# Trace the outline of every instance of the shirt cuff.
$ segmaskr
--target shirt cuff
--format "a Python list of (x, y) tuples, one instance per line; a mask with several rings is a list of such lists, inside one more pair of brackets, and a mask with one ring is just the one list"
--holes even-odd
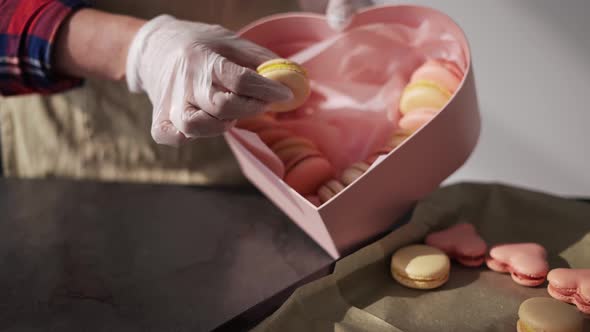
[(81, 79), (59, 75), (52, 70), (53, 48), (57, 33), (60, 27), (69, 16), (79, 9), (89, 7), (89, 5), (86, 1), (78, 0), (60, 0), (58, 1), (50, 1), (41, 6), (29, 19), (27, 31), (21, 36), (21, 45), (19, 57), (24, 66), (23, 71), (23, 79), (27, 87), (35, 92), (46, 94), (58, 92), (79, 86), (84, 82)]

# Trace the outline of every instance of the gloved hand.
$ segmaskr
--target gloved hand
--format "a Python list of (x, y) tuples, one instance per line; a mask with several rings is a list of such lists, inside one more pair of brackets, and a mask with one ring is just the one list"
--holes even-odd
[(153, 106), (153, 113), (151, 135), (157, 143), (169, 145), (179, 145), (193, 138), (213, 136), (219, 135), (232, 126), (236, 119), (262, 112), (269, 103), (289, 100), (292, 96), (290, 89), (278, 83), (262, 77), (250, 68), (255, 68), (264, 61), (279, 57), (268, 50), (238, 37), (231, 32), (219, 26), (183, 21), (164, 15), (151, 20), (142, 27), (132, 41), (127, 58), (126, 77), (129, 89), (134, 92), (146, 91)]
[(364, 7), (370, 6), (375, 4), (375, 1), (369, 0), (330, 0), (327, 7), (326, 12), (327, 18), (329, 23), (331, 27), (337, 30), (343, 30), (350, 22), (351, 17), (360, 9)]

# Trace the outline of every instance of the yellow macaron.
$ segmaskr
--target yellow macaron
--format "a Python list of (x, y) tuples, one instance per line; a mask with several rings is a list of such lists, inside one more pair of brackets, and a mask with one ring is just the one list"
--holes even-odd
[(300, 65), (292, 61), (285, 59), (273, 59), (262, 64), (257, 68), (257, 72), (262, 76), (276, 81), (290, 88), (294, 96), (291, 100), (286, 102), (274, 103), (269, 106), (269, 111), (278, 112), (285, 112), (294, 110), (303, 105), (310, 95), (310, 86), (308, 77), (304, 68)]
[(452, 94), (440, 85), (434, 82), (425, 80), (418, 80), (407, 85), (405, 89), (404, 89), (400, 98), (400, 111), (403, 115), (417, 109), (423, 109), (425, 108), (438, 110), (442, 108), (448, 101), (451, 98)]
[(410, 288), (421, 289), (431, 289), (439, 287), (448, 281), (450, 270), (450, 261), (448, 256), (439, 249), (425, 245), (412, 245), (402, 248), (395, 252), (391, 261), (391, 271), (392, 277), (402, 285)]

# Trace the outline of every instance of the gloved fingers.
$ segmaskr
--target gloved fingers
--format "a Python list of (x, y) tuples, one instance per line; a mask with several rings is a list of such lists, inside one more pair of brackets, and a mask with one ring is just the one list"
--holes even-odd
[(222, 134), (233, 125), (233, 121), (229, 120), (221, 120), (209, 114), (203, 110), (198, 108), (194, 105), (186, 104), (186, 106), (179, 110), (173, 110), (171, 113), (171, 120), (175, 127), (188, 138), (210, 137), (217, 136)]
[(175, 127), (170, 120), (163, 120), (163, 121), (152, 123), (151, 133), (152, 137), (156, 143), (165, 145), (174, 146), (179, 146), (191, 140), (188, 138)]
[(364, 7), (372, 5), (372, 0), (330, 0), (328, 4), (326, 13), (329, 25), (334, 29), (339, 31), (345, 29), (350, 22), (352, 16), (360, 9)]
[(223, 120), (233, 120), (254, 115), (263, 112), (265, 109), (266, 103), (256, 99), (242, 96), (236, 94), (220, 88), (217, 86), (213, 85), (208, 95), (196, 93), (194, 103), (198, 105), (209, 114), (218, 119)]
[(270, 50), (244, 39), (235, 39), (226, 42), (219, 46), (219, 53), (229, 60), (241, 66), (254, 69), (258, 67), (261, 64), (269, 60), (279, 58), (279, 56)]
[[(293, 94), (289, 88), (279, 83), (261, 76), (254, 71), (248, 68), (240, 66), (220, 56), (214, 65), (213, 79), (213, 83), (221, 86), (231, 92), (243, 97), (250, 97), (267, 103), (282, 102), (287, 101), (293, 98)], [(202, 88), (197, 86), (196, 88)]]

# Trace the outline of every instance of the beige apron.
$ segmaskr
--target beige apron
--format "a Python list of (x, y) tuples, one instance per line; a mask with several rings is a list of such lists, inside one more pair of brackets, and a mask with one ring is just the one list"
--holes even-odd
[[(146, 96), (129, 94), (124, 83), (88, 80), (83, 87), (62, 93), (49, 96), (32, 95), (4, 98), (0, 96), (0, 139), (2, 146), (2, 157), (5, 176), (27, 178), (62, 177), (108, 181), (160, 182), (208, 185), (232, 185), (245, 183), (240, 170), (223, 138), (202, 139), (179, 149), (156, 145), (150, 137), (151, 106)], [(142, 1), (122, 0), (98, 0), (93, 3), (99, 9), (142, 17), (148, 19), (164, 13), (183, 19), (220, 24), (234, 30), (262, 16), (297, 9), (296, 1), (254, 0), (204, 0), (192, 1), (146, 0)]]

